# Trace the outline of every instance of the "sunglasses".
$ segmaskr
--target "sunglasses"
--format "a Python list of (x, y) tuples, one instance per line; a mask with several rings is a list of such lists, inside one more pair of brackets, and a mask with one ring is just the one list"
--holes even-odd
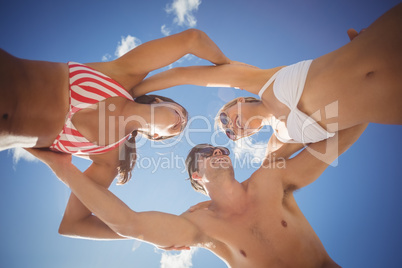
[[(231, 122), (230, 118), (228, 116), (225, 112), (221, 112), (220, 117), (219, 116), (221, 124), (225, 127)], [(234, 140), (238, 137), (237, 136), (232, 129), (228, 128), (225, 129), (225, 134), (227, 135), (229, 139)]]
[(200, 149), (199, 148), (198, 153), (203, 157), (207, 157), (205, 158), (211, 157), (216, 149), (219, 149), (223, 156), (224, 155), (229, 155), (230, 153), (229, 149), (228, 149), (224, 147), (208, 147)]
[(220, 122), (225, 126), (229, 124), (230, 120), (230, 119), (226, 113), (225, 112), (221, 112), (220, 117)]

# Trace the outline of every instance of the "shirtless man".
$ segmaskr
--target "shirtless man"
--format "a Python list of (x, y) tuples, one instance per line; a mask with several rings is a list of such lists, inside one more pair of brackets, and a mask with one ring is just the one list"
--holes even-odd
[[(265, 162), (250, 178), (241, 183), (235, 179), (233, 167), (226, 148), (212, 146), (207, 144), (195, 146), (190, 153), (186, 162), (193, 186), (200, 191), (204, 191), (212, 199), (201, 204), (202, 209), (198, 209), (192, 212), (186, 212), (179, 216), (158, 212), (135, 212), (109, 191), (98, 185), (72, 165), (70, 156), (34, 149), (28, 150), (48, 165), (63, 182), (67, 184), (84, 205), (105, 223), (102, 227), (100, 222), (96, 223), (97, 232), (107, 232), (114, 231), (117, 238), (131, 238), (143, 240), (163, 248), (185, 248), (191, 246), (203, 247), (211, 251), (232, 267), (339, 267), (330, 257), (319, 239), (296, 203), (293, 192), (315, 181), (332, 161), (349, 148), (359, 137), (367, 125), (359, 125), (339, 132), (336, 136), (324, 141), (309, 145), (310, 150), (305, 149), (292, 159), (286, 161), (286, 168), (275, 168), (273, 164), (269, 165)], [(320, 152), (325, 151), (325, 159), (319, 160), (310, 153), (311, 149)], [(88, 238), (99, 236), (88, 230), (88, 235), (81, 231), (82, 237)]]

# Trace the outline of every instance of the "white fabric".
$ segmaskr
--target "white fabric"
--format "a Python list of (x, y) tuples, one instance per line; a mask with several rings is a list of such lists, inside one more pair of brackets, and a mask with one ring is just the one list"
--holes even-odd
[(270, 85), (275, 79), (279, 72), (279, 71), (277, 72), (273, 75), (271, 77), (267, 82), (260, 90), (258, 94), (261, 99), (263, 94)]
[[(288, 136), (296, 142), (303, 143), (314, 143), (334, 136), (336, 133), (329, 133), (324, 129), (313, 119), (301, 111), (297, 108), (300, 98), (303, 92), (306, 79), (312, 60), (306, 60), (283, 68), (273, 75), (260, 91), (259, 94), (261, 96), (274, 79), (273, 91), (277, 99), (288, 107), (290, 110), (287, 120), (287, 127), (289, 135)], [(275, 130), (275, 134), (280, 141), (290, 141), (285, 137), (279, 137), (278, 133)]]

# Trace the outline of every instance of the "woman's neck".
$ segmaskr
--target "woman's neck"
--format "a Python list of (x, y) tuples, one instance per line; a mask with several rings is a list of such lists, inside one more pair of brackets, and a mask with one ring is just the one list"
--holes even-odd
[(264, 102), (260, 101), (261, 102), (256, 102), (250, 103), (251, 105), (252, 116), (257, 118), (261, 119), (261, 126), (266, 125), (270, 125), (271, 118), (273, 117), (273, 114), (271, 110), (271, 107), (264, 104)]
[(126, 130), (126, 132), (130, 133), (136, 130), (145, 132), (149, 132), (150, 127), (150, 123), (152, 119), (152, 106), (149, 104), (144, 104), (133, 102), (128, 102), (123, 111), (122, 116), (123, 116)]

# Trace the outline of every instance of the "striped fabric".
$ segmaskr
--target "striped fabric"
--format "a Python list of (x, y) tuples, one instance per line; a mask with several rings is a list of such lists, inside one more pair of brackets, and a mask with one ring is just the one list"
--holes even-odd
[(99, 146), (90, 142), (76, 129), (71, 120), (74, 114), (79, 111), (99, 102), (111, 97), (124, 97), (133, 101), (132, 97), (124, 88), (111, 78), (85, 65), (73, 62), (68, 63), (69, 68), (70, 96), (70, 109), (63, 129), (51, 146), (52, 150), (79, 155), (98, 154), (106, 152), (117, 147), (125, 141), (128, 137), (128, 135), (115, 143), (104, 146)]

